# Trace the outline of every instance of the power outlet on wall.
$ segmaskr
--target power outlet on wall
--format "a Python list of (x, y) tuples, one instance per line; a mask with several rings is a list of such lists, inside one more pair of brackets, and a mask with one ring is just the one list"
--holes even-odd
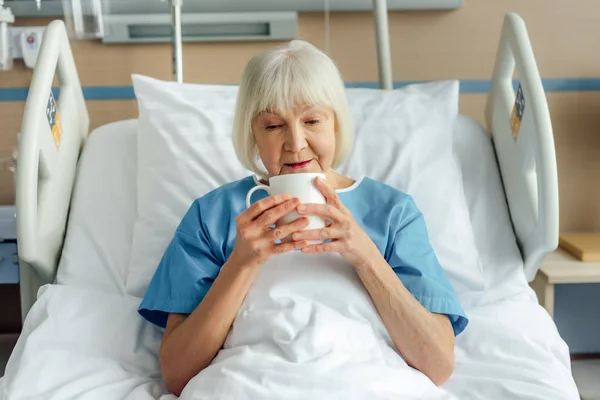
[(37, 26), (30, 27), (26, 26), (24, 27), (11, 27), (10, 31), (13, 37), (12, 50), (12, 55), (13, 59), (23, 59), (25, 64), (29, 68), (33, 68), (36, 62), (45, 29), (45, 27), (35, 27)]

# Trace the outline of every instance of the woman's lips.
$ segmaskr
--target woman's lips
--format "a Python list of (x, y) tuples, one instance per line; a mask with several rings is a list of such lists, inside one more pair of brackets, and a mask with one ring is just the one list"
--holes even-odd
[(301, 169), (306, 167), (313, 160), (306, 160), (308, 161), (304, 161), (296, 163), (286, 163), (285, 165), (291, 168), (296, 169)]

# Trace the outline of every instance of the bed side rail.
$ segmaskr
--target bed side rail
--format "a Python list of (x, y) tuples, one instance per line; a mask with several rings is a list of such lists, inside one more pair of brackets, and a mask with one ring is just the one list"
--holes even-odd
[[(557, 170), (552, 126), (546, 98), (525, 23), (517, 14), (510, 13), (505, 16), (491, 86), (486, 105), (486, 122), (492, 136), (515, 234), (523, 258), (525, 275), (529, 281), (533, 280), (544, 256), (557, 248), (559, 232), (559, 204)], [(513, 75), (516, 67), (520, 83), (516, 95), (513, 83)]]
[[(20, 259), (35, 270), (43, 282), (53, 282), (62, 249), (71, 196), (79, 154), (88, 134), (89, 118), (64, 22), (57, 20), (50, 23), (45, 30), (25, 106), (20, 135), (16, 177), (16, 203), (18, 250)], [(56, 74), (60, 87), (60, 96), (57, 101), (52, 94), (52, 85)]]

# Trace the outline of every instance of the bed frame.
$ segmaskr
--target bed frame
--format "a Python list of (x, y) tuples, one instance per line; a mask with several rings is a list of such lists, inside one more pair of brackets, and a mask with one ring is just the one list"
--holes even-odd
[[(66, 30), (62, 21), (56, 20), (47, 25), (26, 102), (21, 130), (16, 178), (16, 202), (18, 249), (20, 264), (22, 313), (24, 318), (35, 300), (39, 285), (54, 282), (60, 259), (79, 156), (84, 147), (89, 130), (89, 117)], [(517, 14), (507, 14), (504, 19), (491, 86), (487, 99), (485, 118), (495, 149), (516, 238), (521, 251), (526, 278), (530, 281), (534, 278), (541, 260), (558, 246), (558, 186), (553, 134), (547, 102), (524, 21)], [(385, 1), (374, 0), (377, 46), (381, 89), (391, 89), (392, 84), (390, 54)], [(52, 89), (55, 73), (60, 85), (60, 100), (54, 115)], [(516, 67), (520, 80), (520, 89), (516, 98), (513, 78)], [(524, 109), (520, 108), (524, 98)]]

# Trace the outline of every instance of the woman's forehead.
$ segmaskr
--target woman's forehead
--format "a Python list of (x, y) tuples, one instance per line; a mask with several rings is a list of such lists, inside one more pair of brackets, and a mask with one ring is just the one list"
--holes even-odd
[(307, 112), (315, 111), (320, 112), (325, 112), (331, 108), (316, 104), (297, 103), (295, 106), (288, 108), (283, 108), (272, 106), (259, 111), (257, 115), (269, 114), (273, 115), (292, 115), (303, 114)]

